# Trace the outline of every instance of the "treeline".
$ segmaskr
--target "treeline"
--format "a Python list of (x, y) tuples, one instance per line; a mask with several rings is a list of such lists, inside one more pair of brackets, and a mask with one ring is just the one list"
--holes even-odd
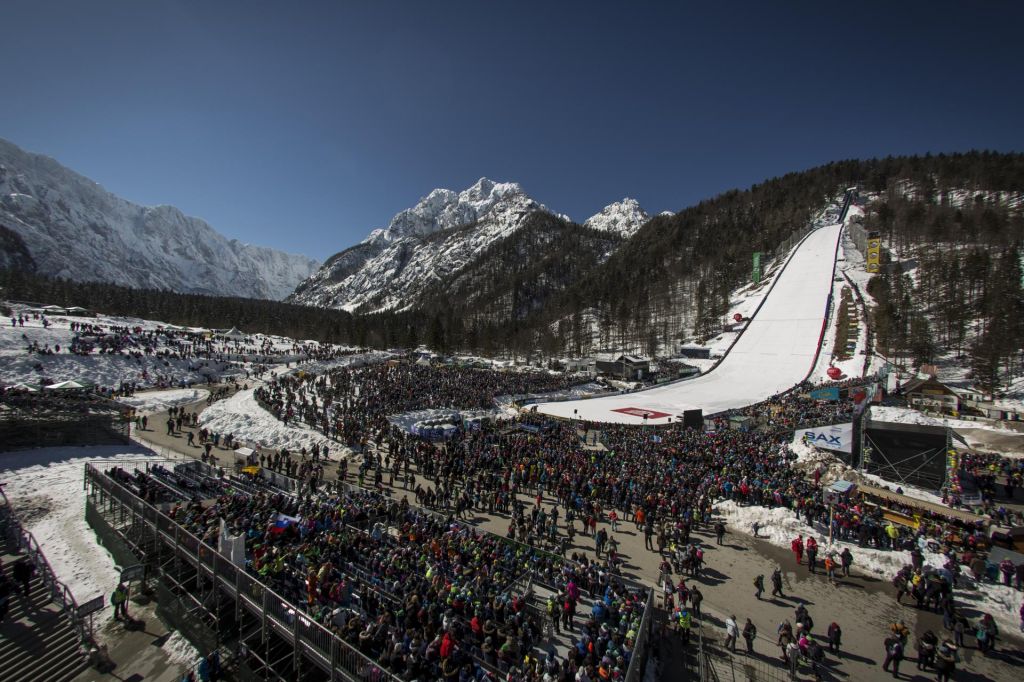
[(352, 336), (352, 316), (344, 311), (325, 310), (267, 300), (180, 293), (148, 289), (134, 289), (106, 283), (70, 281), (66, 279), (48, 277), (16, 269), (0, 269), (0, 288), (3, 298), (64, 306), (79, 306), (106, 314), (155, 320), (177, 325), (219, 328), (235, 326), (244, 331), (281, 335), (301, 340), (311, 339), (334, 343), (347, 343)]
[[(996, 391), (1021, 371), (1024, 351), (1024, 275), (1021, 264), (1024, 235), (1024, 206), (1020, 205), (1019, 187), (967, 187), (979, 194), (949, 191), (966, 189), (962, 183), (941, 184), (930, 180), (925, 192), (904, 182), (893, 182), (866, 217), (865, 229), (878, 232), (895, 251), (896, 266), (870, 280), (868, 289), (878, 303), (873, 320), (879, 346), (886, 355), (908, 356), (918, 363), (931, 362), (939, 354), (952, 351), (959, 355), (966, 353), (974, 382), (985, 391)], [(914, 269), (913, 278), (906, 269)]]

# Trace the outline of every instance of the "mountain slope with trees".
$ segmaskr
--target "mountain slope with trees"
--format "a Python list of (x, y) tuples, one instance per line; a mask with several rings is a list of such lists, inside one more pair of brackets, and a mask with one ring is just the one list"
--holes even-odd
[[(841, 161), (768, 180), (748, 189), (730, 191), (673, 214), (654, 216), (630, 237), (577, 225), (542, 209), (516, 216), (515, 228), (483, 245), (462, 251), (466, 260), (434, 277), (405, 309), (356, 314), (263, 302), (249, 306), (238, 299), (181, 298), (163, 291), (140, 292), (92, 285), (76, 288), (38, 275), (19, 274), (16, 298), (81, 305), (115, 313), (153, 316), (183, 324), (267, 324), (280, 333), (288, 326), (297, 336), (381, 347), (413, 347), (424, 342), (437, 350), (525, 356), (591, 353), (603, 349), (659, 354), (686, 338), (706, 338), (720, 331), (731, 294), (750, 282), (752, 254), (761, 251), (765, 265), (782, 257), (812, 225), (852, 185), (869, 200), (864, 228), (878, 232), (898, 262), (873, 279), (867, 289), (875, 301), (872, 323), (881, 351), (923, 362), (943, 353), (962, 353), (979, 382), (996, 388), (1020, 372), (1024, 314), (1020, 266), (1024, 229), (1024, 155), (974, 152), (962, 154)], [(476, 220), (460, 226), (459, 194), (449, 193), (401, 218), (400, 239), (383, 240), (390, 245), (412, 234), (419, 248), (439, 248), (478, 233)], [(364, 260), (363, 245), (339, 254), (330, 265), (345, 270)], [(204, 313), (199, 309), (214, 299), (217, 312)]]

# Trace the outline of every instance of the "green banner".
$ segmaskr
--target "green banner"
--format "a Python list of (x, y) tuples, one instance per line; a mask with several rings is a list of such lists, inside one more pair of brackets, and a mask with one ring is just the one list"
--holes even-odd
[(753, 263), (752, 278), (755, 285), (760, 283), (762, 274), (761, 269), (761, 252), (753, 252)]

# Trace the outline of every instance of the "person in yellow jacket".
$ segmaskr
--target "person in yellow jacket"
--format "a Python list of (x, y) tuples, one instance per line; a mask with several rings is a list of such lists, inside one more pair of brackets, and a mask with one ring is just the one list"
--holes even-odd
[(692, 616), (686, 608), (681, 608), (677, 615), (677, 624), (682, 637), (683, 643), (685, 645), (689, 644), (690, 636), (690, 632), (692, 625)]
[(897, 540), (899, 535), (897, 528), (892, 524), (890, 524), (885, 527), (885, 531), (889, 539), (889, 544), (891, 549), (895, 549)]

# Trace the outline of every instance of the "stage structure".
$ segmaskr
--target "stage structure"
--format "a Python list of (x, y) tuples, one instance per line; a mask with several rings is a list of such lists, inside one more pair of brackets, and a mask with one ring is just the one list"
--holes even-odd
[(912, 485), (938, 492), (944, 486), (947, 474), (947, 461), (950, 439), (949, 429), (938, 420), (925, 417), (916, 411), (897, 408), (880, 408), (874, 407), (864, 413), (861, 431), (862, 470), (900, 484)]

